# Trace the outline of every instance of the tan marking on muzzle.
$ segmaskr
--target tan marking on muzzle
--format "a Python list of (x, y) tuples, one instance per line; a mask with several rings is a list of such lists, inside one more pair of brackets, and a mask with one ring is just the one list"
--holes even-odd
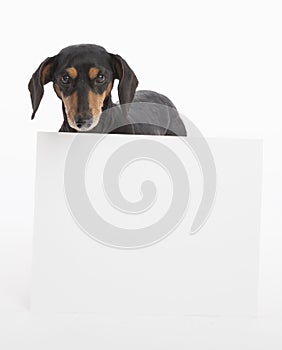
[(89, 108), (90, 112), (94, 120), (98, 118), (99, 118), (100, 115), (102, 111), (103, 104), (105, 99), (109, 94), (112, 88), (112, 83), (110, 83), (107, 88), (101, 95), (99, 94), (97, 94), (91, 91), (90, 90), (88, 94)]
[(92, 80), (96, 78), (99, 72), (99, 69), (95, 67), (91, 67), (89, 70), (88, 74), (90, 79)]
[(73, 94), (69, 96), (65, 96), (61, 95), (65, 108), (66, 113), (67, 115), (67, 119), (70, 126), (76, 129), (77, 129), (77, 127), (74, 120), (76, 113), (77, 115), (78, 101), (78, 97), (77, 92), (74, 92)]
[(78, 76), (78, 72), (77, 72), (76, 68), (72, 67), (70, 67), (66, 69), (66, 71), (72, 79), (74, 79)]

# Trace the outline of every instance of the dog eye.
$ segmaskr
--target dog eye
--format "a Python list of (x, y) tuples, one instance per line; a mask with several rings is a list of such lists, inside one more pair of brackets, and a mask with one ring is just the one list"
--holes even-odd
[(95, 81), (95, 82), (99, 84), (104, 82), (105, 80), (105, 76), (103, 74), (99, 73), (96, 78)]
[(69, 84), (70, 82), (70, 78), (68, 74), (66, 72), (61, 78), (62, 83), (65, 84)]

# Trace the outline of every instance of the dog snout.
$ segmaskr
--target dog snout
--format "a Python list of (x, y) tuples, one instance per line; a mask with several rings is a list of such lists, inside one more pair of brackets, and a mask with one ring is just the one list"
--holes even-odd
[(76, 115), (74, 119), (75, 123), (77, 127), (78, 128), (82, 130), (90, 128), (92, 126), (93, 120), (92, 115), (87, 114), (84, 114), (80, 115)]

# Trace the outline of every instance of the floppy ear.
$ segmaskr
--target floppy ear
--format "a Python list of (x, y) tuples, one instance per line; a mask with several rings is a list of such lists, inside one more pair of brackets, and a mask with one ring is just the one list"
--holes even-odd
[(127, 63), (121, 56), (112, 54), (113, 59), (114, 63), (115, 73), (116, 73), (115, 78), (119, 79), (118, 92), (120, 104), (122, 104), (131, 103), (133, 100), (137, 86), (138, 86), (138, 81), (136, 76), (132, 69), (131, 69)]
[(52, 80), (52, 68), (54, 60), (56, 56), (52, 56), (54, 57), (49, 57), (42, 62), (38, 68), (34, 73), (31, 78), (28, 85), (28, 90), (29, 88), (32, 103), (33, 111), (31, 118), (32, 119), (33, 119), (38, 108), (44, 93), (44, 85), (46, 84)]

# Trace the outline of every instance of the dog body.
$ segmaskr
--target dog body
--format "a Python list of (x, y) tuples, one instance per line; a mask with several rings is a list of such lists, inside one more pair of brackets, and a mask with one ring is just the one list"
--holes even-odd
[[(133, 71), (122, 57), (109, 53), (100, 46), (87, 44), (70, 46), (62, 50), (58, 55), (45, 59), (34, 73), (29, 83), (29, 89), (33, 106), (32, 120), (34, 117), (44, 93), (44, 85), (52, 81), (55, 92), (62, 101), (64, 120), (59, 132), (83, 132), (106, 133), (142, 134), (161, 135), (171, 135), (186, 136), (186, 129), (174, 105), (167, 97), (152, 91), (136, 91), (138, 81)], [(119, 106), (112, 102), (111, 93), (115, 79), (119, 80), (118, 88)]]

